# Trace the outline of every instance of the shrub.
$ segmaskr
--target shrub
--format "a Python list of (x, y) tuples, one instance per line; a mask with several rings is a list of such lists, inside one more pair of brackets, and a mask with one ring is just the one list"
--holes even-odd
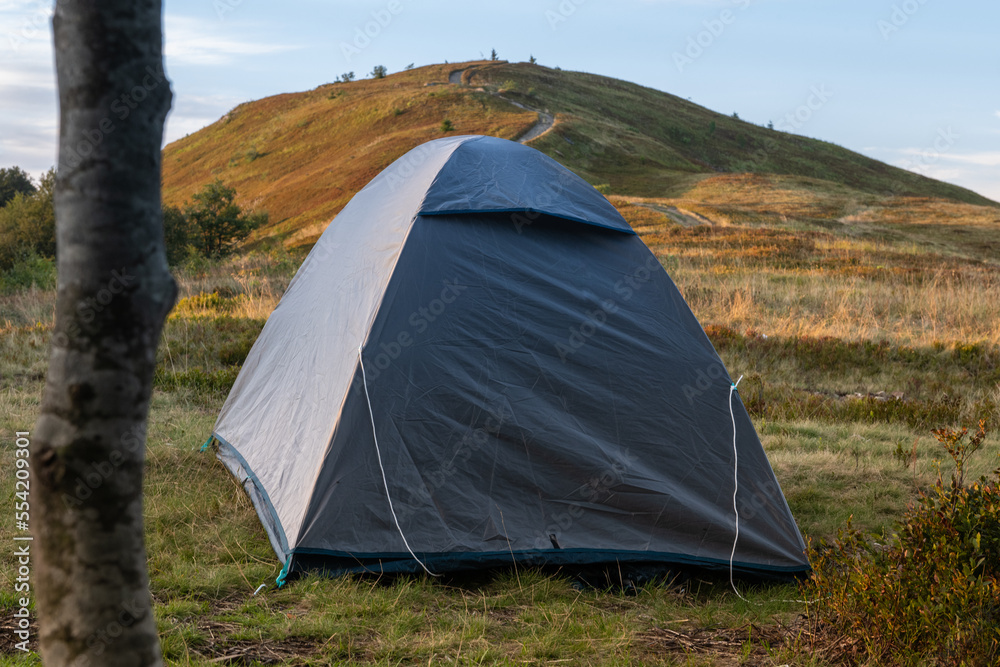
[(441, 132), (449, 132), (455, 129), (453, 124), (451, 120), (446, 118), (441, 122), (440, 126)]
[(4, 206), (9, 201), (18, 193), (27, 196), (31, 195), (37, 190), (29, 175), (18, 166), (14, 166), (9, 168), (0, 168), (0, 206)]
[(961, 483), (965, 460), (981, 446), (986, 435), (985, 421), (980, 421), (976, 433), (966, 441), (967, 430), (939, 429), (933, 432), (955, 463), (955, 472), (947, 484), (940, 478), (901, 519), (887, 544), (881, 545), (848, 525), (831, 546), (823, 543), (809, 549), (814, 575), (804, 583), (805, 594), (816, 600), (810, 612), (815, 640), (842, 661), (883, 664), (992, 665), (1000, 658), (1000, 469), (967, 487)]
[(32, 250), (26, 256), (18, 260), (8, 269), (0, 274), (0, 293), (6, 294), (29, 289), (34, 286), (40, 289), (53, 289), (56, 285), (56, 267), (53, 259), (41, 257)]
[(55, 172), (53, 168), (43, 176), (37, 189), (27, 194), (20, 190), (16, 191), (0, 210), (0, 270), (10, 269), (19, 262), (33, 255), (45, 258), (52, 258), (55, 254), (55, 221), (53, 199)]
[(387, 74), (387, 68), (382, 65), (375, 65), (372, 72), (372, 77), (375, 79), (380, 79), (384, 78)]

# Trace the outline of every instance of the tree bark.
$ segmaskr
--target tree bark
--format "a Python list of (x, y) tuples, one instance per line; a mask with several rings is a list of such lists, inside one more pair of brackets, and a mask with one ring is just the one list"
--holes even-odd
[(163, 71), (160, 0), (57, 0), (53, 22), (60, 107), (59, 162), (55, 189), (58, 283), (56, 319), (44, 396), (32, 446), (36, 602), (41, 656), (47, 667), (98, 665), (110, 667), (162, 665), (149, 588), (143, 529), (142, 487), (146, 422), (159, 335), (178, 292), (165, 258), (160, 195), (162, 130), (172, 96)]

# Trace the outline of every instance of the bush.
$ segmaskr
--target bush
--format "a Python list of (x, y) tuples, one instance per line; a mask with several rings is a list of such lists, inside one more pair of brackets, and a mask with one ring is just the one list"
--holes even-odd
[(810, 614), (816, 639), (830, 654), (847, 663), (918, 665), (993, 665), (1000, 659), (1000, 469), (967, 487), (961, 483), (965, 460), (981, 446), (986, 435), (985, 422), (981, 421), (975, 434), (966, 442), (967, 430), (940, 429), (933, 432), (954, 461), (956, 469), (948, 484), (941, 479), (906, 513), (885, 546), (847, 526), (832, 545), (822, 544), (809, 550), (815, 574), (804, 585), (806, 595), (816, 600)]
[(440, 128), (442, 132), (447, 132), (452, 131), (455, 129), (453, 124), (451, 120), (446, 118), (441, 123)]
[(15, 195), (19, 193), (25, 196), (30, 196), (36, 191), (36, 187), (32, 182), (30, 176), (19, 167), (15, 166), (8, 168), (0, 168), (0, 207), (6, 205)]
[(182, 210), (176, 207), (165, 207), (162, 212), (168, 261), (173, 267), (193, 256), (215, 258), (227, 255), (255, 229), (267, 223), (269, 215), (265, 212), (246, 212), (234, 202), (236, 191), (218, 179), (212, 183), (205, 185)]
[(0, 274), (0, 293), (6, 294), (28, 289), (34, 286), (40, 289), (54, 289), (56, 285), (56, 269), (54, 260), (50, 258), (44, 258), (31, 251), (28, 255), (18, 260), (8, 269)]
[(387, 74), (387, 68), (382, 65), (377, 65), (373, 68), (372, 75), (373, 79), (380, 79), (384, 78)]
[(30, 256), (53, 258), (55, 254), (55, 223), (53, 199), (55, 175), (54, 169), (46, 173), (41, 180), (38, 189), (27, 195), (18, 190), (0, 210), (0, 270), (10, 270), (14, 265)]

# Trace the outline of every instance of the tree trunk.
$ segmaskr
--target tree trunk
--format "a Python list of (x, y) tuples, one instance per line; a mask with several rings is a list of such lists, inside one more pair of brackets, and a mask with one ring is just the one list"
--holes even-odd
[(166, 265), (160, 196), (162, 132), (171, 97), (162, 62), (161, 2), (157, 0), (57, 0), (53, 22), (60, 107), (59, 163), (55, 191), (58, 281), (56, 320), (44, 397), (32, 447), (36, 606), (38, 611), (40, 649), (45, 666), (145, 666), (162, 664), (149, 590), (143, 530), (142, 486), (146, 421), (159, 335), (178, 291)]

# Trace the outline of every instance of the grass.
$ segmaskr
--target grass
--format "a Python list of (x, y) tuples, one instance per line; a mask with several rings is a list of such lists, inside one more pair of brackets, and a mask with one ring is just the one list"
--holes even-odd
[[(862, 234), (872, 215), (892, 221), (896, 232), (916, 237), (929, 230), (927, 211), (938, 229), (949, 220), (967, 221), (970, 212), (955, 205), (981, 207), (983, 217), (1000, 220), (996, 203), (965, 189), (898, 169), (825, 142), (760, 127), (709, 110), (669, 94), (615, 79), (521, 63), (479, 61), (414, 68), (382, 78), (321, 85), (310, 91), (278, 95), (238, 105), (218, 121), (165, 147), (163, 159), (164, 202), (179, 206), (207, 183), (219, 178), (237, 190), (242, 208), (268, 211), (271, 223), (254, 235), (258, 241), (275, 237), (295, 246), (309, 246), (353, 195), (391, 162), (418, 145), (453, 131), (515, 139), (536, 124), (537, 113), (512, 105), (510, 101), (554, 114), (555, 127), (530, 143), (607, 192), (633, 197), (677, 197), (711, 207), (717, 216), (757, 214), (762, 219), (774, 213), (774, 199), (806, 226), (850, 218), (855, 229)], [(968, 245), (998, 249), (995, 233), (967, 238)], [(448, 83), (451, 71), (464, 70), (461, 85)]]
[[(666, 267), (734, 376), (745, 375), (739, 388), (799, 527), (808, 539), (832, 538), (850, 516), (854, 526), (884, 538), (909, 504), (950, 466), (930, 429), (971, 424), (981, 416), (996, 425), (1000, 403), (1000, 270), (995, 239), (1000, 219), (994, 206), (922, 196), (878, 196), (857, 187), (804, 176), (689, 173), (665, 183), (658, 196), (632, 194), (621, 183), (628, 162), (606, 179), (612, 200)], [(644, 588), (633, 595), (577, 588), (560, 573), (521, 570), (447, 581), (425, 579), (306, 578), (280, 590), (253, 591), (278, 575), (279, 565), (245, 493), (212, 455), (200, 451), (240, 366), (304, 254), (257, 239), (255, 251), (220, 262), (190, 261), (177, 272), (182, 297), (166, 324), (159, 352), (148, 440), (146, 506), (149, 565), (164, 652), (170, 665), (257, 664), (662, 664), (666, 665), (825, 664), (799, 640), (801, 606), (795, 587), (740, 588), (750, 604), (734, 596), (726, 581), (694, 580)], [(492, 123), (513, 137), (525, 120), (496, 106), (490, 94), (473, 97), (476, 74), (466, 88), (422, 85), (429, 76), (445, 80), (456, 64), (375, 81), (336, 85), (239, 107), (216, 125), (168, 148), (165, 161), (180, 164), (169, 179), (175, 195), (200, 184), (235, 152), (220, 142), (239, 140), (261, 152), (255, 160), (228, 166), (224, 177), (273, 183), (271, 192), (249, 192), (282, 212), (273, 231), (294, 247), (315, 237), (323, 221), (372, 175), (366, 171), (333, 187), (337, 174), (306, 188), (299, 179), (318, 178), (322, 165), (364, 158), (376, 170), (424, 133), (438, 135), (445, 112), (462, 130)], [(56, 297), (51, 282), (26, 280), (0, 294), (0, 425), (6, 434), (31, 428), (38, 410)], [(281, 132), (323, 132), (322, 105), (342, 105), (359, 143), (343, 143), (345, 154), (307, 153), (295, 174)], [(386, 118), (408, 119), (426, 112), (406, 97), (414, 94), (431, 101), (419, 128), (372, 143), (366, 129), (388, 121), (370, 110), (384, 101)], [(481, 82), (514, 80), (539, 100), (569, 104), (571, 99), (551, 98), (545, 83), (490, 64)], [(0, 549), (0, 606), (13, 608), (13, 554)], [(998, 465), (995, 434), (966, 471), (972, 479)], [(0, 639), (0, 665), (38, 665), (37, 657), (16, 655), (6, 629)], [(0, 470), (12, 470), (10, 437), (0, 447)], [(13, 503), (12, 475), (3, 475), (0, 498)], [(12, 526), (0, 523), (0, 542), (11, 543)], [(256, 169), (271, 165), (273, 180), (260, 180)], [(698, 214), (678, 225), (675, 209)], [(621, 95), (639, 94), (622, 83)]]
[[(443, 582), (414, 576), (389, 580), (308, 578), (281, 590), (253, 591), (276, 576), (280, 568), (245, 492), (211, 455), (199, 451), (245, 355), (302, 257), (277, 248), (215, 263), (192, 261), (178, 272), (182, 297), (164, 330), (150, 421), (146, 495), (149, 563), (159, 626), (168, 665), (209, 665), (230, 660), (246, 664), (420, 664), (446, 661), (461, 664), (819, 664), (796, 645), (800, 606), (794, 586), (743, 590), (750, 604), (735, 597), (726, 582), (698, 581), (646, 587), (633, 596), (590, 589), (578, 590), (559, 573), (522, 570)], [(733, 375), (746, 374), (740, 388), (799, 527), (808, 538), (831, 538), (850, 516), (854, 526), (884, 536), (906, 506), (948, 466), (929, 428), (997, 414), (1000, 357), (996, 338), (976, 324), (977, 299), (953, 299), (938, 272), (952, 272), (983, 296), (997, 285), (997, 268), (946, 246), (933, 256), (911, 245), (870, 241), (827, 232), (794, 232), (783, 227), (728, 223), (686, 228), (654, 210), (615, 200), (677, 280)], [(3, 388), (0, 393), (0, 421), (5, 432), (30, 428), (38, 408), (55, 292), (34, 287), (0, 297)], [(854, 309), (831, 310), (831, 298), (820, 286), (840, 280), (848, 293), (897, 295), (874, 337)], [(925, 328), (889, 324), (895, 315), (934, 301), (949, 302), (947, 316), (924, 314)], [(738, 307), (731, 292), (757, 281), (771, 286), (748, 307)], [(967, 471), (971, 478), (997, 465), (995, 437)], [(1, 604), (12, 607), (12, 554), (4, 551)], [(780, 313), (780, 304), (795, 302), (800, 310), (764, 327), (765, 312)], [(816, 298), (805, 299), (789, 275), (814, 284)], [(34, 658), (14, 656), (7, 648), (0, 664), (37, 664)], [(12, 451), (4, 446), (1, 463), (8, 471)], [(4, 479), (5, 494), (12, 501), (11, 480)]]

